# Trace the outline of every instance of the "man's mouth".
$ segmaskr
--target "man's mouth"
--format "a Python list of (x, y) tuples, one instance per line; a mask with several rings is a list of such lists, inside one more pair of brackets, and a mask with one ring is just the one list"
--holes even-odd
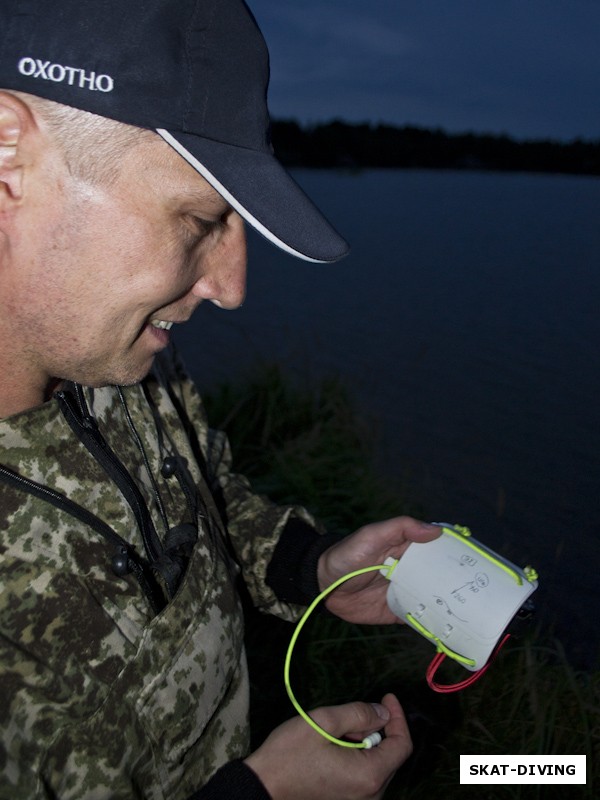
[(167, 331), (171, 329), (174, 323), (172, 321), (168, 321), (153, 319), (150, 324), (155, 328), (163, 330), (167, 330)]

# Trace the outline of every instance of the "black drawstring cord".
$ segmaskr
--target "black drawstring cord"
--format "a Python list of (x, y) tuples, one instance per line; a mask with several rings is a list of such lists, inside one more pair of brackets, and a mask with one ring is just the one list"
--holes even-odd
[(197, 521), (198, 516), (197, 489), (190, 490), (191, 475), (189, 476), (185, 462), (180, 456), (169, 456), (164, 459), (161, 469), (162, 476), (167, 478), (174, 474), (186, 499), (192, 522), (184, 523), (171, 527), (162, 500), (143, 442), (136, 428), (130, 413), (125, 396), (121, 387), (116, 387), (130, 431), (143, 459), (165, 530), (163, 553), (154, 565), (164, 578), (173, 596), (184, 572), (198, 536)]
[(170, 527), (164, 504), (151, 468), (145, 448), (138, 431), (134, 423), (121, 387), (119, 386), (117, 390), (121, 405), (131, 434), (142, 456), (148, 477), (151, 483), (157, 507), (163, 523), (166, 535)]
[(184, 523), (171, 529), (143, 444), (129, 413), (122, 390), (117, 387), (130, 429), (141, 454), (152, 484), (155, 496), (159, 499), (162, 519), (165, 525), (165, 542), (161, 542), (141, 492), (125, 467), (103, 437), (94, 418), (89, 411), (83, 389), (79, 384), (75, 384), (75, 397), (68, 392), (58, 392), (56, 396), (63, 415), (74, 432), (115, 483), (130, 506), (135, 516), (151, 567), (164, 579), (169, 598), (176, 592), (198, 534), (196, 523), (197, 506), (192, 502), (192, 496), (181, 473), (186, 470), (181, 458), (177, 458), (175, 471), (191, 511), (193, 523)]

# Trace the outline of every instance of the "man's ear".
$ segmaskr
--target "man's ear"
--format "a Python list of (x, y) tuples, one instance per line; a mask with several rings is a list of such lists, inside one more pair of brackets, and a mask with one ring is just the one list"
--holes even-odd
[(0, 91), (0, 202), (3, 206), (6, 201), (21, 200), (23, 192), (23, 170), (26, 160), (24, 156), (24, 142), (26, 135), (36, 127), (32, 113), (28, 106), (16, 96), (10, 93)]

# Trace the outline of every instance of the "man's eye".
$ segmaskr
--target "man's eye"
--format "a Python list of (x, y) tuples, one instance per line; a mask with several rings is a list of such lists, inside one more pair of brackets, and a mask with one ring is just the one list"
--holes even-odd
[(188, 227), (190, 228), (197, 239), (203, 239), (211, 234), (217, 232), (223, 225), (223, 220), (213, 221), (209, 221), (194, 215), (189, 215), (188, 220)]
[(193, 215), (189, 218), (192, 229), (199, 236), (203, 236), (207, 235), (210, 231), (210, 223), (202, 218)]

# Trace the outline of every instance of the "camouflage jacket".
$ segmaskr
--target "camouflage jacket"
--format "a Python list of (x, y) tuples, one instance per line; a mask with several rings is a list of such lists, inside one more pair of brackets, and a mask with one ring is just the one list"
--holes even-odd
[[(243, 621), (235, 585), (240, 570), (257, 607), (289, 619), (297, 618), (301, 606), (279, 601), (265, 577), (282, 531), (295, 519), (314, 532), (314, 522), (303, 508), (279, 507), (252, 493), (246, 480), (231, 472), (227, 440), (209, 430), (200, 400), (193, 386), (170, 361), (164, 360), (142, 384), (123, 389), (80, 390), (88, 410), (107, 450), (115, 452), (140, 492), (133, 500), (74, 431), (75, 402), (66, 391), (44, 405), (0, 421), (0, 460), (4, 474), (21, 476), (79, 505), (112, 530), (114, 540), (55, 503), (0, 481), (0, 680), (1, 691), (0, 798), (87, 798), (179, 800), (198, 790), (220, 766), (244, 755), (248, 746), (248, 680), (243, 645)], [(148, 546), (139, 522), (141, 496), (161, 544), (170, 527), (189, 531), (198, 518), (197, 541), (180, 549), (169, 562), (183, 567), (183, 577), (177, 581), (168, 570), (147, 569)], [(134, 570), (124, 568), (145, 560), (147, 574), (167, 600), (162, 610), (154, 610)], [(187, 485), (172, 474), (170, 458), (185, 466)], [(197, 505), (191, 499), (190, 480), (200, 489)]]

